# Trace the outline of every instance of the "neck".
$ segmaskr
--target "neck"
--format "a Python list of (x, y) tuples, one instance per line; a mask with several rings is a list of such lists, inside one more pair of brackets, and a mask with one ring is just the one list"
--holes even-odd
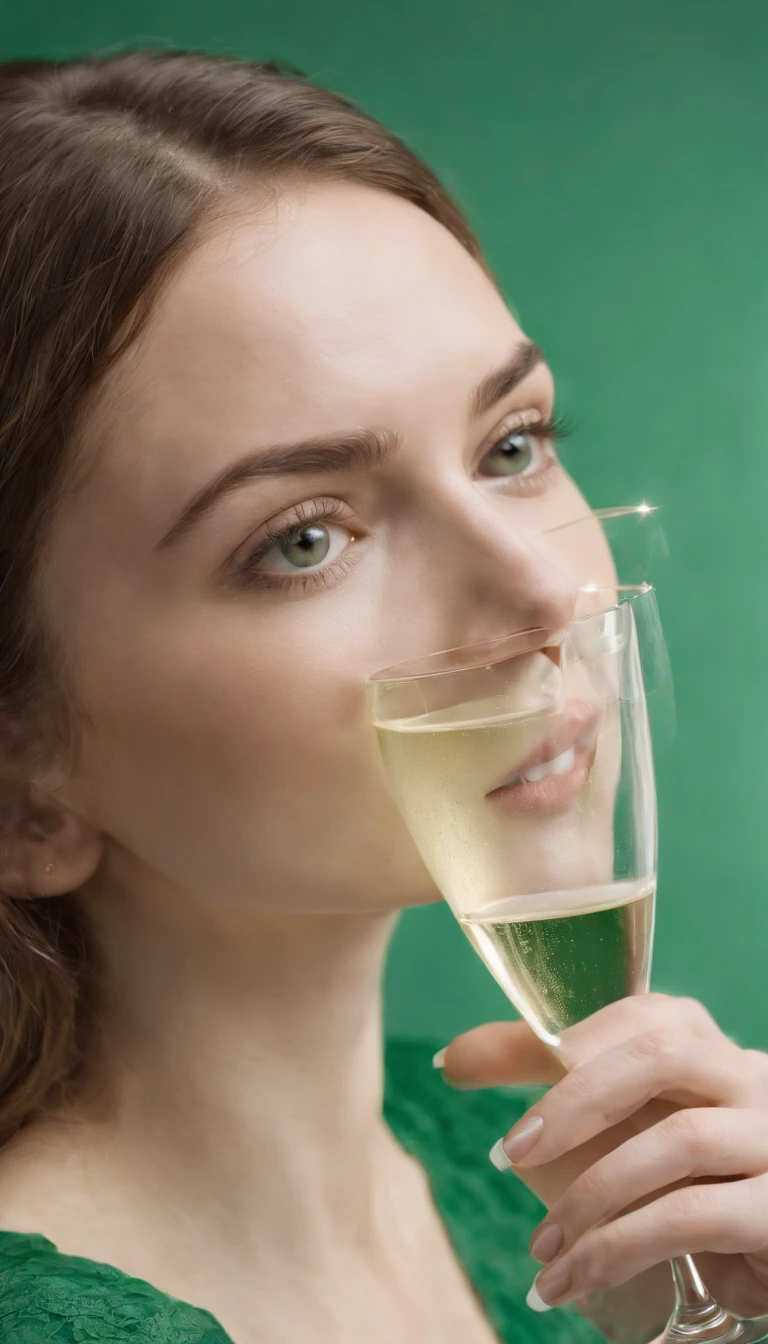
[(381, 978), (393, 917), (389, 915), (259, 915), (208, 905), (150, 882), (137, 886), (103, 880), (84, 896), (102, 957), (99, 1021), (97, 1131), (109, 1152), (118, 1134), (120, 1161), (127, 1183), (151, 1168), (156, 1196), (177, 1215), (213, 1223), (222, 1234), (259, 1237), (266, 1227), (272, 1245), (311, 1246), (332, 1226), (334, 1239), (359, 1244), (381, 1219), (372, 1206), (402, 1156), (382, 1119)]

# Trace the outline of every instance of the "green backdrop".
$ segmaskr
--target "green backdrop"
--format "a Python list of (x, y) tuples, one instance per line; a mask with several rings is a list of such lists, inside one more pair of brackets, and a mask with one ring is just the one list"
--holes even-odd
[[(546, 348), (559, 381), (560, 404), (578, 425), (567, 460), (596, 505), (647, 498), (662, 505), (670, 550), (660, 597), (677, 687), (678, 739), (659, 765), (661, 861), (656, 985), (700, 997), (742, 1043), (768, 1046), (768, 882), (768, 703), (765, 668), (768, 643), (766, 516), (768, 501), (768, 2), (762, 0), (387, 0), (153, 0), (0, 0), (0, 58), (107, 50), (143, 42), (200, 47), (256, 58), (279, 56), (365, 105), (431, 161), (469, 211), (523, 324)], [(389, 1030), (445, 1038), (480, 1021), (512, 1012), (442, 906), (407, 914), (394, 941), (386, 989)]]

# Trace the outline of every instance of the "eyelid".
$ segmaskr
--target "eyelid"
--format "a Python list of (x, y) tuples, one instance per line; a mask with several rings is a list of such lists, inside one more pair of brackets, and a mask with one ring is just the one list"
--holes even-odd
[(567, 437), (571, 431), (569, 425), (561, 420), (552, 409), (547, 416), (534, 409), (514, 413), (499, 424), (491, 436), (484, 441), (477, 453), (478, 463), (507, 439), (520, 431), (527, 430), (536, 438), (543, 443), (547, 442), (551, 445), (555, 442)]
[[(474, 478), (480, 480), (486, 488), (504, 495), (533, 496), (543, 493), (547, 489), (551, 479), (563, 470), (555, 446), (556, 441), (565, 438), (570, 432), (570, 427), (562, 422), (552, 409), (547, 417), (539, 411), (531, 410), (516, 413), (498, 426), (490, 442), (486, 442), (478, 455)], [(521, 431), (528, 431), (537, 441), (537, 450), (542, 459), (537, 467), (508, 475), (482, 475), (480, 468), (484, 458), (509, 438)]]
[[(235, 582), (245, 585), (261, 583), (265, 586), (284, 586), (297, 583), (331, 573), (341, 560), (332, 561), (324, 568), (295, 574), (259, 572), (256, 566), (282, 538), (301, 527), (313, 523), (329, 523), (347, 527), (351, 534), (358, 532), (353, 523), (351, 512), (346, 504), (337, 498), (316, 497), (296, 504), (268, 520), (240, 546), (227, 567)], [(351, 535), (351, 541), (356, 540), (356, 535)]]
[(551, 408), (548, 412), (534, 407), (512, 411), (499, 422), (492, 432), (488, 435), (479, 449), (479, 453), (481, 457), (499, 443), (503, 438), (519, 429), (526, 428), (534, 429), (538, 426), (544, 428), (554, 423), (554, 412)]

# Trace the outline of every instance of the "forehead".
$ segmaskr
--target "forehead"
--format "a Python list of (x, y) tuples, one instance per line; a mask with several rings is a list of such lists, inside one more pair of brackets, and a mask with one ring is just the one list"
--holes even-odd
[(173, 417), (189, 419), (209, 410), (235, 418), (241, 404), (250, 418), (255, 402), (265, 423), (276, 410), (282, 422), (309, 400), (314, 413), (340, 396), (404, 389), (403, 378), (415, 383), (429, 371), (499, 356), (499, 336), (509, 343), (513, 320), (487, 276), (452, 235), (424, 212), (397, 197), (346, 184), (326, 183), (258, 202), (200, 246), (174, 277), (124, 369), (134, 410), (149, 408), (160, 417), (173, 401)]
[(154, 529), (182, 501), (240, 454), (265, 445), (379, 423), (408, 437), (430, 424), (438, 434), (466, 413), (467, 391), (510, 351), (521, 334), (491, 281), (452, 234), (408, 201), (358, 186), (331, 182), (244, 200), (241, 213), (220, 224), (173, 276), (140, 336), (111, 377), (93, 422), (99, 511), (109, 508), (109, 496), (136, 501), (135, 522)]

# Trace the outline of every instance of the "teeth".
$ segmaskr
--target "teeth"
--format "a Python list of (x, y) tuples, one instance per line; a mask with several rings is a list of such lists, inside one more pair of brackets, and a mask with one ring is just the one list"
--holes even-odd
[(575, 767), (575, 748), (572, 746), (559, 756), (516, 775), (505, 782), (505, 787), (518, 784), (524, 781), (531, 782), (537, 782), (548, 777), (559, 776), (569, 773)]
[(575, 766), (575, 749), (571, 747), (553, 760), (531, 768), (523, 773), (523, 777), (530, 782), (537, 782), (547, 777), (568, 774)]

